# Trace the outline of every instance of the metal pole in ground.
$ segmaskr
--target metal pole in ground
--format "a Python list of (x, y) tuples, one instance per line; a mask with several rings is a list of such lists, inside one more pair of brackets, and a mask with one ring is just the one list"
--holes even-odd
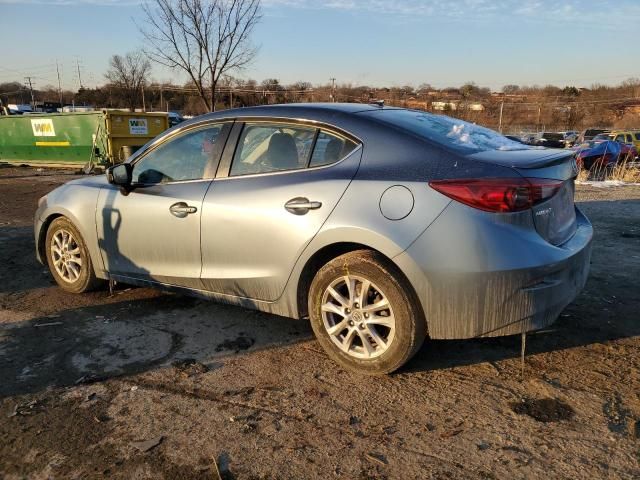
[(34, 97), (32, 81), (31, 82), (31, 77), (25, 77), (25, 80), (28, 82), (30, 91), (31, 99), (31, 107), (34, 112), (35, 110), (35, 101)]
[(59, 95), (60, 107), (62, 110), (63, 104), (63, 98), (61, 86), (61, 80), (58, 62), (56, 58), (56, 65), (57, 75), (58, 85)]

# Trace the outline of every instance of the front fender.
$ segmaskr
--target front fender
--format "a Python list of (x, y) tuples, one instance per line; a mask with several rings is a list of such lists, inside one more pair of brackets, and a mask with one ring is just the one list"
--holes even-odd
[(78, 185), (70, 184), (64, 185), (49, 193), (36, 212), (36, 216), (34, 220), (34, 231), (36, 243), (37, 257), (41, 263), (46, 263), (44, 252), (44, 246), (47, 230), (51, 222), (62, 215), (71, 221), (81, 234), (89, 252), (96, 276), (103, 279), (107, 278), (102, 258), (99, 252), (95, 218), (98, 195), (101, 187), (97, 185)]

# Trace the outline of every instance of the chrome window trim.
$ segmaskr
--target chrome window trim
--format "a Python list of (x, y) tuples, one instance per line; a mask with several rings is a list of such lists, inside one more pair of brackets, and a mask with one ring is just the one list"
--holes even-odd
[(357, 152), (362, 150), (363, 148), (362, 144), (357, 144), (356, 148), (339, 160), (330, 164), (313, 167), (298, 168), (298, 169), (281, 170), (269, 172), (232, 176), (227, 176), (214, 178), (213, 181), (230, 180), (250, 178), (286, 174), (292, 174), (301, 172), (314, 171), (333, 167), (343, 162)]
[[(231, 146), (227, 145), (225, 149), (232, 147), (231, 162), (228, 167), (228, 171), (223, 176), (216, 176), (215, 180), (246, 178), (251, 178), (259, 176), (290, 173), (329, 168), (339, 164), (356, 152), (364, 148), (363, 141), (358, 137), (350, 133), (339, 127), (325, 122), (307, 119), (280, 117), (265, 117), (247, 116), (247, 117), (235, 117), (235, 125), (241, 124), (241, 130), (235, 145)], [(324, 130), (337, 136), (355, 143), (356, 147), (350, 152), (342, 158), (335, 162), (329, 164), (312, 167), (307, 165), (306, 167), (293, 169), (233, 176), (230, 175), (233, 159), (239, 144), (241, 134), (247, 123), (255, 124), (260, 123), (272, 124), (277, 123), (294, 126), (299, 125), (312, 127), (317, 129), (318, 133)], [(309, 158), (309, 162), (313, 154), (312, 149)]]

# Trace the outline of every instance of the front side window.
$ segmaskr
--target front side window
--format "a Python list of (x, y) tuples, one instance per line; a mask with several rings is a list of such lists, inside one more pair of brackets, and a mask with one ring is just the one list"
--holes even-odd
[(215, 172), (210, 172), (211, 166), (215, 164), (215, 157), (220, 154), (224, 139), (222, 133), (225, 124), (222, 123), (187, 132), (161, 145), (144, 156), (134, 165), (132, 179), (134, 183), (150, 184), (165, 183), (179, 181), (196, 180), (204, 178), (212, 178)]
[(306, 168), (313, 144), (317, 129), (311, 127), (273, 123), (247, 123), (244, 127), (233, 158), (230, 175), (236, 176)]

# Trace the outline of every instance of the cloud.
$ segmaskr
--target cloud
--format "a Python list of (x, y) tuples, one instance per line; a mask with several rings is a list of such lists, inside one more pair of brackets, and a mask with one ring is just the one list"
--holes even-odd
[(92, 6), (107, 6), (112, 7), (140, 5), (145, 0), (0, 0), (0, 5), (4, 4), (35, 5), (67, 6), (79, 6), (83, 5)]
[[(315, 10), (341, 10), (347, 12), (376, 14), (400, 17), (411, 17), (417, 20), (426, 17), (433, 17), (445, 19), (475, 20), (484, 19), (503, 19), (513, 21), (538, 22), (573, 23), (604, 27), (617, 27), (622, 24), (637, 25), (640, 20), (640, 2), (636, 0), (478, 0), (405, 0), (399, 1), (377, 0), (328, 0), (322, 3), (315, 0), (261, 0), (266, 9), (293, 8)], [(622, 17), (617, 12), (625, 12)]]
[[(601, 29), (613, 29), (623, 27), (632, 28), (640, 23), (640, 1), (636, 0), (403, 0), (399, 1), (383, 0), (262, 0), (262, 4), (267, 14), (281, 16), (291, 9), (342, 11), (357, 15), (363, 13), (380, 15), (393, 20), (401, 19), (419, 21), (426, 18), (437, 18), (445, 20), (478, 21), (497, 19), (510, 22), (569, 24)], [(89, 5), (114, 7), (139, 5), (146, 0), (0, 0), (0, 4), (77, 5)]]

